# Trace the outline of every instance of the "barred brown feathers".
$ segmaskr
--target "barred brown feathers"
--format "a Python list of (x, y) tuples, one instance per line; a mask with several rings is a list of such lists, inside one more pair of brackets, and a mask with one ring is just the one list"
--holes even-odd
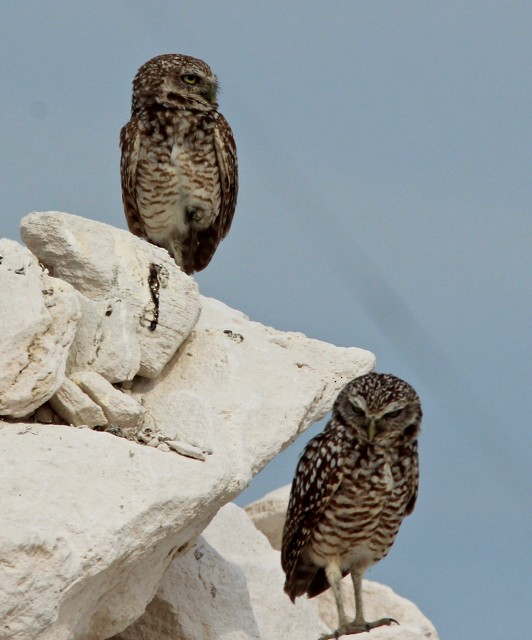
[(180, 267), (189, 274), (203, 269), (209, 264), (220, 242), (229, 232), (235, 210), (238, 188), (238, 174), (236, 148), (231, 129), (223, 116), (217, 109), (218, 80), (207, 64), (201, 60), (181, 54), (166, 54), (155, 57), (141, 66), (134, 79), (131, 118), (120, 133), (122, 198), (128, 227), (132, 233), (168, 250)]
[[(367, 568), (387, 555), (394, 541), (403, 518), (412, 512), (416, 501), (418, 482), (418, 464), (417, 441), (422, 415), (419, 399), (414, 389), (405, 382), (389, 374), (371, 373), (349, 382), (340, 393), (333, 407), (331, 419), (322, 433), (308, 443), (297, 466), (284, 527), (281, 562), (286, 575), (285, 591), (292, 600), (304, 593), (312, 598), (331, 586), (335, 594), (339, 616), (339, 634), (346, 633), (348, 629), (374, 628), (377, 624), (364, 622), (360, 589), (362, 574)], [(338, 583), (349, 571), (353, 578), (357, 608), (355, 622), (346, 623)], [(384, 619), (378, 624), (388, 624), (390, 619)]]

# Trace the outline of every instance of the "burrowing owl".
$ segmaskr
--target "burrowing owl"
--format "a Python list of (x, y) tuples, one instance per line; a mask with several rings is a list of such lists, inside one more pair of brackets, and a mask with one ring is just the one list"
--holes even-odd
[(181, 268), (189, 274), (202, 269), (208, 265), (219, 243), (229, 232), (237, 200), (238, 180), (236, 148), (229, 124), (217, 109), (217, 79), (207, 64), (201, 60), (181, 54), (167, 54), (155, 57), (140, 67), (133, 82), (131, 120), (122, 128), (120, 137), (122, 194), (126, 218), (131, 232), (167, 249)]
[[(292, 600), (305, 593), (311, 598), (332, 587), (339, 616), (338, 630), (322, 639), (362, 632), (394, 621), (388, 617), (369, 623), (364, 620), (362, 601), (362, 576), (367, 568), (387, 555), (393, 543), (403, 518), (412, 512), (416, 501), (418, 482), (417, 440), (422, 414), (419, 398), (411, 386), (397, 377), (387, 374), (370, 373), (353, 380), (345, 386), (334, 403), (331, 419), (322, 433), (308, 443), (299, 461), (294, 479), (283, 533), (282, 552), (282, 567), (286, 574), (285, 591)], [(340, 592), (340, 579), (351, 572), (355, 595), (356, 617), (351, 623), (346, 620)]]

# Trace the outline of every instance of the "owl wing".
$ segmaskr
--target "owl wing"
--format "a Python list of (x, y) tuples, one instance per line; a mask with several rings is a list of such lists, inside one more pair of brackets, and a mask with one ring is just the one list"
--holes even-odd
[[(308, 443), (298, 463), (292, 487), (283, 534), (281, 557), (281, 563), (286, 575), (285, 590), (294, 602), (295, 597), (306, 592), (319, 568), (304, 562), (302, 558), (302, 553), (321, 517), (343, 480), (344, 457), (347, 445), (336, 429), (326, 429)], [(326, 582), (322, 590), (329, 586)]]
[(416, 440), (412, 445), (412, 450), (407, 453), (411, 458), (411, 475), (409, 485), (411, 488), (411, 494), (405, 509), (405, 515), (409, 515), (413, 512), (416, 502), (418, 493), (419, 473), (418, 451), (417, 442)]
[(121, 130), (120, 136), (121, 158), (121, 175), (122, 197), (125, 215), (129, 230), (134, 234), (143, 238), (147, 238), (142, 220), (137, 207), (136, 194), (137, 167), (140, 145), (140, 135), (137, 118), (133, 117)]
[(236, 146), (230, 126), (222, 114), (217, 112), (213, 115), (215, 119), (214, 136), (214, 145), (220, 180), (221, 202), (218, 214), (213, 224), (207, 229), (198, 231), (195, 239), (194, 270), (199, 271), (205, 268), (209, 263), (219, 243), (229, 232), (235, 211), (238, 189), (238, 170)]

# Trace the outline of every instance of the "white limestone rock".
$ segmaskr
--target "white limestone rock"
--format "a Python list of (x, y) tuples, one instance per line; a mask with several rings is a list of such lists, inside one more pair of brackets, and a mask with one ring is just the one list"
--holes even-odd
[(280, 552), (282, 544), (282, 536), (291, 486), (292, 485), (288, 484), (273, 491), (246, 506), (245, 509), (257, 529), (267, 537), (272, 547)]
[[(163, 576), (155, 597), (139, 620), (112, 640), (255, 640), (279, 638), (286, 640), (316, 640), (322, 634), (335, 629), (337, 625), (336, 607), (330, 590), (315, 599), (298, 598), (293, 605), (283, 591), (284, 577), (280, 564), (280, 553), (272, 548), (268, 541), (254, 526), (245, 511), (230, 503), (220, 510), (198, 540), (195, 549), (173, 561)], [(401, 624), (375, 629), (359, 636), (370, 640), (439, 640), (432, 624), (413, 603), (395, 594), (389, 587), (365, 580), (363, 586), (366, 615), (369, 620), (392, 616)], [(354, 601), (350, 577), (342, 583), (347, 616), (354, 619)]]
[(69, 424), (76, 426), (80, 426), (84, 425), (93, 428), (99, 426), (103, 427), (107, 425), (108, 421), (101, 407), (95, 402), (74, 382), (66, 377), (62, 385), (55, 395), (49, 400), (49, 404), (56, 413)]
[(137, 374), (151, 378), (156, 377), (195, 325), (200, 311), (197, 283), (180, 269), (166, 251), (136, 237), (130, 233), (99, 222), (60, 212), (42, 212), (26, 215), (21, 222), (21, 238), (53, 275), (68, 282), (93, 301), (121, 300), (127, 306), (127, 312), (134, 320), (135, 330), (140, 348), (140, 366)]
[(129, 628), (114, 638), (114, 640), (233, 640), (255, 640), (281, 638), (288, 640), (314, 640), (327, 629), (319, 619), (317, 602), (301, 599), (294, 606), (283, 592), (284, 575), (280, 566), (279, 553), (273, 550), (266, 539), (253, 525), (245, 511), (233, 504), (228, 504), (220, 510), (198, 540), (195, 549), (173, 561), (164, 575), (156, 595), (141, 618)]
[(54, 425), (0, 423), (0, 513), (5, 514), (0, 529), (0, 638), (12, 640), (104, 640), (124, 629), (142, 613), (155, 594), (162, 575), (174, 556), (183, 552), (209, 522), (217, 508), (216, 496), (227, 491), (231, 472), (211, 456), (203, 463), (185, 457), (164, 453), (106, 433)]
[(47, 275), (31, 253), (15, 241), (0, 238), (0, 332), (2, 339), (0, 354), (0, 415), (19, 417), (28, 415), (52, 396), (63, 382), (68, 351), (74, 337), (80, 312), (74, 289), (67, 283)]
[(156, 380), (137, 380), (132, 387), (132, 394), (148, 411), (161, 433), (171, 439), (212, 450), (215, 456), (223, 456), (233, 471), (235, 495), (241, 491), (258, 471), (311, 424), (325, 415), (342, 387), (351, 379), (370, 371), (374, 365), (374, 355), (358, 348), (341, 348), (309, 338), (300, 333), (285, 333), (249, 320), (245, 315), (213, 299), (202, 297), (202, 314), (192, 334)]
[(138, 402), (115, 387), (103, 377), (94, 371), (81, 371), (71, 374), (71, 380), (95, 403), (100, 407), (106, 419), (106, 423), (120, 428), (125, 436), (134, 437), (143, 426), (146, 411)]
[(219, 508), (237, 495), (268, 460), (329, 409), (340, 388), (350, 379), (370, 371), (375, 357), (364, 350), (339, 348), (295, 334), (285, 334), (248, 320), (243, 314), (207, 298), (198, 326), (157, 380), (134, 379), (131, 392), (168, 438), (214, 451), (202, 461), (145, 446), (105, 433), (47, 425), (22, 425), (0, 428), (0, 513), (9, 513), (8, 524), (0, 528), (0, 603), (0, 617), (12, 640), (104, 640), (126, 628), (142, 613), (155, 594), (162, 575), (173, 558), (195, 540)]
[(120, 298), (116, 298), (94, 301), (77, 292), (81, 308), (81, 315), (74, 340), (69, 353), (67, 364), (67, 373), (89, 370), (98, 373), (111, 383), (116, 383), (132, 379), (140, 369), (141, 353), (140, 345), (136, 335), (136, 321), (126, 302)]

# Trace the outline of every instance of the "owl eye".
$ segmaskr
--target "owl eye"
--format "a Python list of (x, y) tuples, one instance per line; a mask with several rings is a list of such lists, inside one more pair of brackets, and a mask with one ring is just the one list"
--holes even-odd
[(397, 417), (402, 413), (403, 409), (398, 409), (386, 413), (385, 416), (387, 418), (393, 418)]
[(192, 74), (186, 74), (181, 76), (183, 82), (189, 85), (193, 85), (197, 84), (199, 80), (199, 76)]
[(351, 408), (354, 415), (362, 417), (363, 416), (365, 416), (365, 412), (362, 409), (355, 405), (352, 405)]

